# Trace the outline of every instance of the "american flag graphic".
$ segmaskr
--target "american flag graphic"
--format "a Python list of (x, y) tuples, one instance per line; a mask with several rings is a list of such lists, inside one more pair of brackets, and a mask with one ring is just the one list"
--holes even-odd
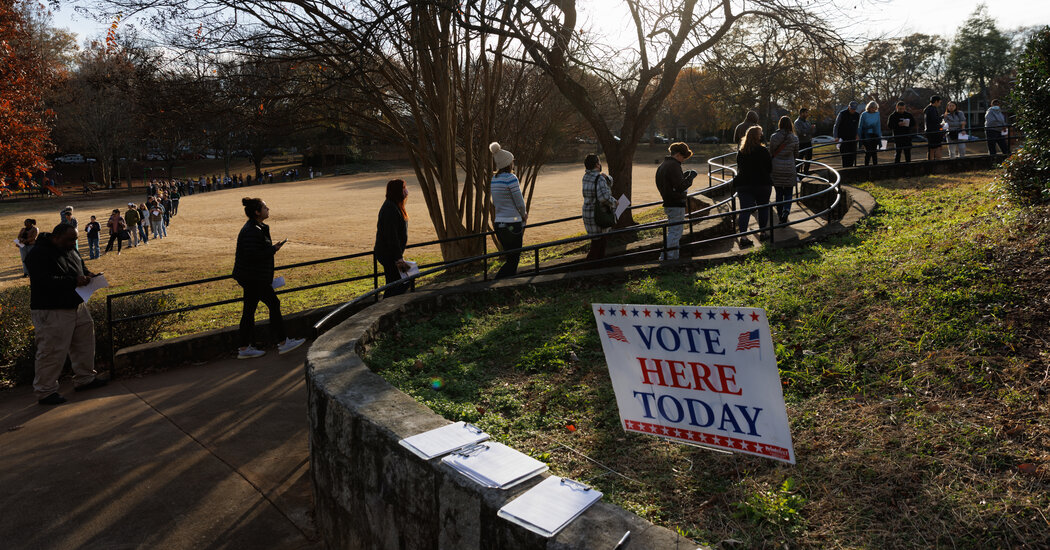
[(742, 350), (760, 348), (759, 330), (755, 330), (753, 331), (741, 333), (738, 339), (738, 345), (736, 349), (738, 351)]
[(619, 327), (611, 325), (607, 323), (603, 323), (607, 336), (611, 339), (617, 340), (625, 343), (629, 343), (623, 332)]

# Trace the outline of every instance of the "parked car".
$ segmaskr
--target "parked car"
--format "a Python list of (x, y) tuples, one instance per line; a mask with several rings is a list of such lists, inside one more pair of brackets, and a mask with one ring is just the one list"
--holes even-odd
[(654, 143), (662, 144), (666, 144), (670, 143), (670, 142), (669, 138), (661, 134), (656, 134), (653, 139)]
[(707, 136), (709, 137), (702, 138), (699, 143), (702, 144), (719, 144), (721, 141), (719, 137), (715, 136)]
[(831, 144), (836, 143), (837, 140), (833, 137), (828, 135), (822, 135), (816, 136), (811, 140), (814, 145), (818, 145)]
[(165, 156), (158, 152), (150, 152), (145, 155), (144, 159), (147, 161), (165, 161)]
[(84, 156), (80, 154), (68, 154), (61, 156), (54, 159), (54, 162), (58, 163), (73, 164), (82, 164), (86, 162)]

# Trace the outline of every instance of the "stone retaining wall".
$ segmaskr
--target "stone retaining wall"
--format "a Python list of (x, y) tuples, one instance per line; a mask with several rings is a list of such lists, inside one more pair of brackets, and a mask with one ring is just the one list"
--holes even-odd
[[(627, 530), (632, 532), (628, 549), (695, 548), (688, 540), (607, 502), (599, 502), (554, 538), (547, 539), (495, 516), (500, 507), (541, 481), (546, 474), (506, 491), (481, 487), (436, 460), (424, 461), (400, 446), (398, 440), (449, 423), (368, 369), (361, 357), (365, 346), (399, 317), (446, 308), (466, 295), (461, 288), (387, 299), (354, 316), (320, 337), (309, 349), (306, 367), (311, 467), (315, 496), (315, 516), (318, 530), (329, 549), (552, 549), (612, 548)], [(570, 275), (550, 275), (523, 280), (472, 285), (472, 292), (487, 291), (509, 292), (521, 285), (565, 284)], [(622, 277), (624, 273), (608, 270), (602, 277)]]

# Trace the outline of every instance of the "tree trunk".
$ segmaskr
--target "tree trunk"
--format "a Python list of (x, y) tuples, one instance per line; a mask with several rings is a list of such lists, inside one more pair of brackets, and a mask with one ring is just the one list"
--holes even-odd
[[(606, 167), (608, 174), (613, 178), (612, 195), (617, 201), (621, 195), (626, 195), (630, 200), (633, 196), (633, 158), (636, 145), (629, 145), (625, 144), (615, 149), (606, 149)], [(627, 210), (619, 219), (615, 227), (620, 228), (636, 225), (632, 210)]]

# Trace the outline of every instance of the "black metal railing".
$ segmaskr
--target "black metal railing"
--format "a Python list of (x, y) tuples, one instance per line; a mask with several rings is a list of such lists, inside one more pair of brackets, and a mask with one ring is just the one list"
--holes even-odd
[[(775, 232), (780, 229), (830, 215), (839, 205), (842, 199), (839, 172), (826, 164), (813, 161), (802, 161), (823, 167), (835, 176), (833, 181), (817, 175), (798, 174), (796, 188), (805, 180), (824, 183), (827, 187), (815, 193), (804, 196), (795, 195), (792, 199), (740, 209), (736, 208), (737, 193), (731, 193), (730, 197), (716, 204), (688, 213), (683, 221), (675, 222), (663, 220), (610, 231), (601, 235), (607, 237), (617, 235), (633, 234), (641, 230), (660, 228), (663, 236), (661, 254), (667, 254), (667, 230), (671, 227), (710, 220), (716, 220), (727, 217), (734, 221), (740, 214), (756, 212), (766, 207), (772, 213), (774, 207), (806, 201), (834, 192), (835, 198), (827, 208), (806, 217), (787, 222), (770, 223), (766, 226), (744, 231), (734, 231), (724, 235), (679, 244), (679, 248), (694, 248), (719, 242), (768, 232), (769, 242), (775, 244)], [(379, 301), (381, 293), (400, 285), (408, 284), (415, 278), (431, 275), (452, 267), (478, 261), (482, 257), (474, 257), (451, 262), (444, 266), (427, 270), (393, 283), (376, 288), (341, 305), (313, 326), (319, 334), (342, 318), (346, 312), (369, 300)], [(583, 235), (527, 246), (517, 249), (486, 254), (486, 260), (512, 253), (524, 254), (532, 253), (535, 259), (531, 273), (527, 271), (518, 275), (536, 275), (555, 269), (564, 269), (564, 265), (542, 269), (540, 252), (544, 249), (593, 240), (594, 235)], [(732, 152), (708, 160), (709, 187), (701, 192), (723, 189), (732, 185), (732, 177), (737, 173), (732, 164), (724, 164), (715, 161), (737, 155)], [(577, 269), (607, 262), (607, 258), (572, 262), (572, 267)], [(657, 250), (639, 250), (613, 256), (618, 259), (652, 254)], [(732, 204), (731, 210), (712, 214), (708, 212), (728, 203)], [(728, 171), (731, 175), (725, 178)]]

